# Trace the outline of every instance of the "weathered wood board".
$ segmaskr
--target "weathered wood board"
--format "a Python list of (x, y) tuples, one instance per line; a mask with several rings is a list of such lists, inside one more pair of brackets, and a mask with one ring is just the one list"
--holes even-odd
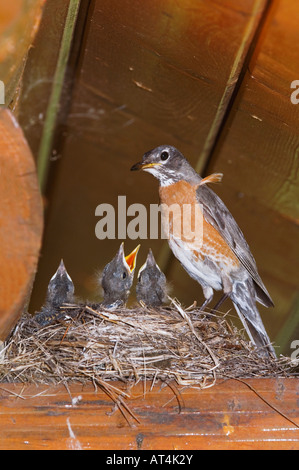
[[(214, 449), (299, 449), (299, 428), (277, 413), (244, 384), (231, 379), (205, 390), (187, 389), (178, 393), (176, 397), (170, 387), (157, 384), (151, 390), (151, 383), (140, 383), (129, 391), (131, 398), (125, 401), (140, 423), (127, 414), (127, 420), (102, 390), (95, 391), (92, 386), (69, 385), (69, 393), (64, 386), (49, 387), (18, 384), (0, 384), (0, 449), (104, 449), (123, 450), (150, 449), (179, 450)], [(299, 409), (298, 405), (299, 379), (249, 379), (245, 381), (264, 398), (299, 425)], [(114, 382), (109, 385), (123, 388), (121, 384)]]

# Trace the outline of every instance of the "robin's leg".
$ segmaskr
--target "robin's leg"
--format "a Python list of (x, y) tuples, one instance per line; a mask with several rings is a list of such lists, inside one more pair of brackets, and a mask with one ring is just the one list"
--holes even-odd
[(199, 308), (200, 311), (203, 311), (207, 305), (211, 302), (212, 299), (206, 299), (203, 303)]
[(218, 310), (219, 308), (229, 296), (229, 294), (228, 293), (224, 293), (222, 297), (220, 299), (212, 309), (213, 312)]
[(205, 300), (201, 306), (200, 309), (202, 312), (208, 304), (212, 301), (214, 293), (212, 288), (210, 287), (203, 287), (203, 292), (205, 299)]
[(212, 312), (217, 311), (219, 308), (229, 296), (232, 291), (232, 283), (229, 277), (228, 276), (224, 276), (222, 277), (223, 291), (223, 295), (220, 299), (216, 304), (212, 310)]

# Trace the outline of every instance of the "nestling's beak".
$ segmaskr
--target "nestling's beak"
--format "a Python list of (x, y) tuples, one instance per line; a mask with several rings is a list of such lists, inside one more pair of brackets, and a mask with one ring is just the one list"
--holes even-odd
[(61, 277), (61, 275), (65, 274), (66, 270), (63, 260), (62, 258), (59, 266), (55, 274), (59, 274)]
[(57, 270), (53, 276), (52, 275), (51, 281), (55, 279), (56, 278), (61, 278), (65, 276), (72, 282), (72, 281), (65, 267), (63, 260), (61, 259), (60, 265), (59, 266)]
[(160, 269), (158, 265), (157, 264), (151, 249), (149, 249), (149, 251), (146, 261), (146, 265), (149, 266), (157, 266), (158, 269)]
[(129, 267), (131, 272), (133, 272), (136, 266), (136, 262), (137, 256), (140, 246), (139, 244), (129, 255), (125, 257), (125, 260)]
[(135, 171), (142, 170), (149, 168), (151, 168), (155, 166), (159, 166), (162, 164), (159, 162), (153, 162), (149, 163), (143, 162), (139, 162), (137, 163), (131, 167), (131, 171)]

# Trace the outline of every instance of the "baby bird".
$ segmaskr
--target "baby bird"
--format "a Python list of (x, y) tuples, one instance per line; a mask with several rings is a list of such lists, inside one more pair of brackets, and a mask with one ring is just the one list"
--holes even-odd
[(41, 326), (45, 326), (49, 324), (58, 319), (61, 312), (60, 310), (60, 306), (65, 303), (72, 303), (74, 298), (74, 285), (72, 280), (68, 273), (62, 259), (57, 270), (51, 279), (48, 285), (47, 293), (45, 303), (42, 308), (41, 311), (34, 316), (34, 320)]
[(146, 306), (156, 307), (160, 306), (167, 301), (167, 291), (166, 278), (164, 274), (160, 269), (156, 262), (151, 249), (150, 249), (145, 263), (140, 269), (138, 275), (138, 279), (136, 287), (136, 294), (137, 300), (143, 302)]
[(74, 291), (74, 284), (65, 267), (63, 260), (61, 260), (60, 264), (56, 272), (51, 279), (49, 283), (47, 292), (46, 303), (47, 303), (54, 307), (60, 307), (64, 303), (70, 303), (73, 301)]
[(104, 298), (101, 305), (107, 308), (116, 308), (121, 306), (125, 306), (128, 299), (133, 281), (137, 256), (140, 246), (139, 244), (127, 257), (124, 253), (124, 243), (122, 243), (116, 255), (105, 267), (102, 274), (101, 284), (104, 292)]

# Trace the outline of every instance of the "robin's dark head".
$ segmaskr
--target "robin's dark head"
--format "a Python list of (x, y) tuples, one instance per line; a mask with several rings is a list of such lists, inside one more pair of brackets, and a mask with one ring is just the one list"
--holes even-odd
[(150, 249), (145, 263), (140, 269), (138, 274), (138, 278), (136, 288), (136, 296), (138, 301), (144, 302), (147, 306), (151, 306), (155, 307), (160, 306), (167, 301), (167, 295), (166, 278), (164, 274), (160, 269), (156, 262), (151, 249)]
[(122, 243), (115, 257), (105, 267), (102, 274), (102, 278), (101, 282), (104, 293), (104, 304), (112, 304), (116, 302), (125, 304), (128, 299), (130, 291), (133, 281), (137, 255), (140, 245), (137, 246), (129, 255), (125, 257), (124, 250), (124, 244)]
[(144, 170), (154, 175), (159, 180), (161, 185), (164, 186), (183, 180), (190, 182), (199, 182), (201, 179), (183, 155), (174, 147), (167, 145), (162, 145), (144, 154), (142, 161), (132, 166), (131, 171)]
[(56, 272), (51, 279), (48, 285), (47, 295), (46, 300), (47, 304), (49, 304), (54, 307), (58, 307), (64, 303), (68, 303), (73, 301), (74, 291), (74, 285), (72, 280), (68, 273), (62, 259)]

